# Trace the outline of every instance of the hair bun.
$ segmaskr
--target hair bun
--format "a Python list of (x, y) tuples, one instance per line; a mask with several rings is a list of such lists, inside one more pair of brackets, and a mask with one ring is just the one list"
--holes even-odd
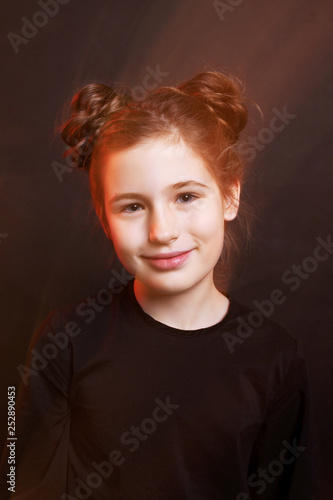
[(92, 149), (94, 143), (101, 130), (112, 114), (119, 112), (127, 102), (129, 98), (125, 88), (121, 88), (116, 90), (105, 84), (89, 84), (84, 87), (74, 95), (70, 106), (72, 113), (70, 117), (63, 127), (61, 133), (62, 140), (70, 147), (64, 154), (64, 156), (72, 155), (74, 163), (80, 168), (82, 167), (89, 168)]
[(227, 134), (232, 142), (237, 142), (240, 133), (244, 128), (247, 122), (248, 113), (243, 96), (243, 87), (240, 81), (234, 77), (213, 71), (207, 71), (199, 74), (179, 87), (183, 92), (196, 98), (201, 100), (216, 117), (223, 128), (225, 134)]

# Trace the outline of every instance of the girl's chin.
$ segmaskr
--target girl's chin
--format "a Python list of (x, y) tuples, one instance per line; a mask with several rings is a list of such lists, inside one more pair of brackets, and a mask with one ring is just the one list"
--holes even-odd
[(185, 280), (178, 277), (170, 278), (172, 277), (164, 276), (163, 278), (152, 280), (142, 279), (138, 276), (136, 276), (135, 279), (137, 281), (140, 288), (150, 293), (162, 294), (173, 295), (185, 292), (190, 289), (194, 287), (197, 283), (191, 281), (191, 283), (186, 283)]

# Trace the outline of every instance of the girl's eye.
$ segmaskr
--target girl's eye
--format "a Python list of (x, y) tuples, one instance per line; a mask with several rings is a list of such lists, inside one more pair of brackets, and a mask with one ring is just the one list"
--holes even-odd
[(192, 194), (193, 193), (184, 193), (180, 195), (179, 195), (178, 199), (182, 201), (179, 201), (184, 204), (184, 203), (188, 203), (193, 201), (193, 200), (197, 198), (197, 196)]
[(129, 205), (128, 205), (121, 210), (124, 212), (131, 213), (139, 211), (141, 207), (141, 205), (137, 203), (133, 203)]

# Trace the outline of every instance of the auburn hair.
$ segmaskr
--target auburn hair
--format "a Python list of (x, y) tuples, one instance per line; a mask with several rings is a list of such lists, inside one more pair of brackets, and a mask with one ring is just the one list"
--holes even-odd
[[(71, 115), (61, 128), (61, 136), (68, 147), (63, 156), (70, 156), (77, 167), (88, 171), (92, 198), (103, 227), (107, 226), (104, 203), (103, 188), (104, 160), (113, 152), (124, 150), (149, 140), (162, 140), (174, 143), (182, 141), (200, 158), (218, 183), (222, 197), (229, 203), (233, 203), (233, 187), (238, 183), (243, 184), (246, 171), (244, 162), (239, 150), (239, 136), (247, 122), (248, 114), (242, 83), (236, 78), (219, 71), (206, 71), (177, 86), (164, 86), (148, 91), (144, 97), (139, 100), (134, 97), (130, 87), (124, 84), (111, 85), (103, 84), (90, 84), (85, 86), (74, 95), (71, 104)], [(215, 270), (215, 282), (220, 281), (220, 288), (226, 285), (233, 258), (250, 238), (251, 209), (241, 200), (236, 221), (226, 222), (224, 244), (219, 266)]]

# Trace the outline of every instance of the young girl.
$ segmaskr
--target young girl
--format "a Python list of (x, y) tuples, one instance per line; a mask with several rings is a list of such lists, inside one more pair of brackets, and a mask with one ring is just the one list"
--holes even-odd
[(248, 119), (239, 81), (216, 71), (202, 73), (177, 87), (163, 87), (151, 91), (140, 101), (133, 99), (127, 87), (112, 88), (102, 84), (87, 85), (72, 100), (72, 113), (61, 134), (78, 166), (88, 170), (92, 196), (99, 219), (127, 273), (126, 283), (119, 287), (112, 278), (105, 289), (90, 297), (52, 311), (36, 334), (30, 354), (30, 364), (22, 386), (17, 435), (18, 458), (16, 491), (12, 498), (40, 500), (108, 499), (135, 500), (223, 500), (271, 499), (316, 500), (320, 497), (317, 475), (317, 452), (306, 365), (298, 344), (292, 337), (258, 311), (251, 311), (220, 291), (215, 284), (214, 269), (222, 261), (224, 274), (234, 249), (233, 220), (241, 214), (240, 191), (244, 169), (237, 140)]

